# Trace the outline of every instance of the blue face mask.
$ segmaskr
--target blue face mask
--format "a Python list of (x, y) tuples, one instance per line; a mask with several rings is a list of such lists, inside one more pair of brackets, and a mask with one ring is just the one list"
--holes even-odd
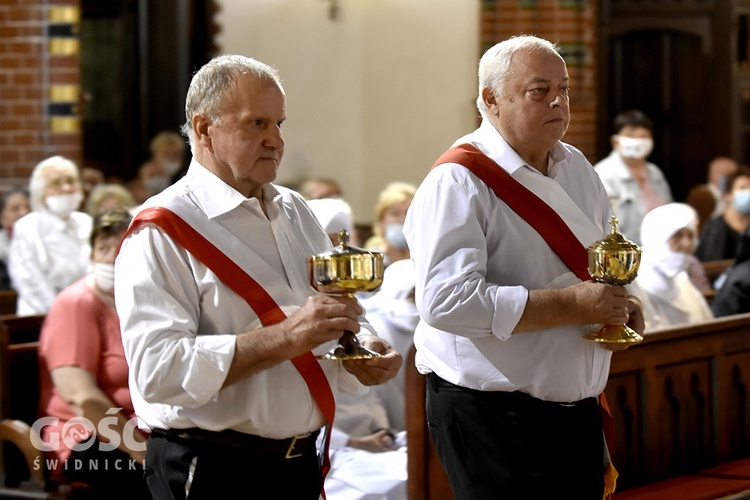
[(388, 243), (395, 248), (404, 249), (408, 247), (406, 239), (403, 233), (403, 224), (388, 224), (385, 228), (385, 238)]
[(741, 213), (746, 215), (750, 214), (750, 189), (741, 189), (735, 191), (732, 193), (733, 201), (733, 205), (736, 210)]

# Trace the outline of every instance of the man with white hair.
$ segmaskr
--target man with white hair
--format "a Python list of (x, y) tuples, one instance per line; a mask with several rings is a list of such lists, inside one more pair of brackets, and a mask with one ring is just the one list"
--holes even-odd
[[(315, 443), (321, 428), (333, 425), (336, 392), (359, 392), (396, 376), (402, 357), (369, 330), (360, 305), (351, 299), (317, 294), (309, 285), (306, 258), (333, 248), (300, 194), (273, 184), (285, 149), (281, 127), (286, 118), (286, 96), (277, 72), (266, 64), (244, 56), (226, 55), (212, 59), (194, 75), (187, 93), (184, 132), (189, 137), (193, 158), (185, 177), (145, 203), (124, 239), (116, 264), (115, 297), (123, 334), (123, 343), (130, 370), (130, 389), (140, 426), (150, 431), (146, 460), (146, 478), (154, 498), (234, 498), (239, 494), (254, 498), (318, 499), (329, 463), (325, 445), (319, 461)], [(359, 332), (360, 342), (382, 356), (363, 360), (332, 361), (315, 359), (335, 346), (345, 330)]]
[(479, 129), (460, 139), (439, 158), (418, 189), (410, 207), (404, 228), (414, 264), (416, 286), (415, 299), (421, 318), (414, 335), (417, 369), (427, 375), (427, 418), (435, 446), (458, 499), (537, 498), (569, 498), (600, 500), (605, 492), (605, 472), (609, 471), (606, 491), (611, 493), (613, 470), (607, 467), (599, 400), (607, 380), (612, 349), (621, 348), (589, 341), (583, 337), (602, 324), (627, 324), (642, 333), (643, 321), (639, 301), (622, 286), (595, 283), (588, 278), (586, 246), (607, 236), (611, 212), (607, 194), (595, 171), (579, 150), (561, 141), (569, 125), (569, 78), (565, 62), (552, 43), (533, 36), (519, 36), (491, 47), (480, 60), (478, 106), (483, 119)]
[(29, 189), (31, 212), (16, 222), (9, 250), (8, 263), (12, 286), (17, 291), (17, 315), (45, 314), (60, 291), (87, 274), (91, 250), (89, 240), (92, 224), (91, 216), (79, 211), (83, 198), (83, 193), (77, 166), (70, 160), (61, 156), (53, 156), (38, 163), (31, 174)]

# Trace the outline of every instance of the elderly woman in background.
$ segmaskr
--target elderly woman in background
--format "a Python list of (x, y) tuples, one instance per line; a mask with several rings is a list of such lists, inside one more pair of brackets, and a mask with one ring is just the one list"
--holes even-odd
[[(46, 317), (40, 334), (41, 404), (43, 414), (57, 419), (55, 424), (45, 426), (42, 430), (45, 442), (54, 442), (53, 479), (59, 482), (68, 481), (82, 482), (89, 485), (90, 498), (149, 498), (142, 467), (146, 446), (146, 437), (134, 426), (134, 412), (128, 387), (128, 369), (120, 336), (120, 328), (114, 302), (114, 263), (121, 239), (127, 228), (131, 218), (127, 211), (115, 210), (96, 217), (90, 237), (92, 272), (64, 289), (55, 299)], [(99, 433), (103, 423), (118, 436), (107, 449), (98, 441), (90, 444), (91, 430), (81, 427), (76, 442), (83, 444), (81, 450), (63, 441), (72, 437), (74, 432), (68, 428), (76, 425), (70, 419), (81, 416), (93, 423)]]
[(691, 280), (688, 274), (688, 269), (692, 261), (697, 233), (698, 216), (696, 211), (689, 205), (681, 203), (669, 203), (654, 209), (645, 215), (640, 228), (643, 251), (638, 275), (631, 286), (635, 288), (634, 294), (642, 299), (647, 333), (651, 330), (708, 320), (714, 318), (712, 312), (704, 296)]
[(402, 182), (394, 182), (387, 185), (380, 194), (375, 209), (376, 220), (373, 226), (373, 236), (364, 244), (368, 249), (383, 252), (384, 256), (384, 264), (387, 266), (396, 261), (410, 258), (409, 250), (403, 232), (403, 227), (407, 212), (416, 191), (416, 187), (410, 183)]
[(44, 160), (37, 165), (31, 175), (29, 190), (32, 212), (18, 220), (14, 227), (13, 238), (10, 245), (8, 266), (12, 284), (18, 295), (17, 315), (43, 314), (48, 311), (54, 299), (61, 290), (85, 275), (89, 266), (90, 246), (88, 240), (91, 229), (91, 216), (77, 210), (83, 198), (82, 188), (77, 167), (71, 160), (60, 156), (54, 156)]

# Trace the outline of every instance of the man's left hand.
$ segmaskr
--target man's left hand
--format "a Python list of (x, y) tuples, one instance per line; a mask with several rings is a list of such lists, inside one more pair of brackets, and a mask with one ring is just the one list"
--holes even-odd
[[(645, 321), (643, 312), (642, 303), (639, 298), (629, 295), (628, 298), (628, 315), (629, 319), (626, 325), (629, 327), (642, 337), (644, 335), (645, 327)], [(635, 344), (631, 343), (602, 343), (602, 347), (611, 351), (616, 352), (624, 350)]]
[(374, 335), (364, 335), (357, 338), (363, 346), (382, 355), (381, 356), (369, 359), (363, 359), (347, 360), (343, 361), (346, 370), (355, 375), (362, 384), (368, 386), (382, 384), (395, 377), (403, 361), (401, 354), (396, 351), (384, 340)]

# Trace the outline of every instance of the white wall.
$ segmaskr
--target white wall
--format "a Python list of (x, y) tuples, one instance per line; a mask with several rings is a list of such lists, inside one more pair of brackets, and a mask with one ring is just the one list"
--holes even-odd
[(286, 149), (278, 181), (282, 183), (306, 176), (336, 177), (342, 185), (345, 199), (352, 205), (357, 222), (372, 222), (374, 206), (380, 191), (389, 182), (398, 180), (419, 184), (434, 160), (457, 138), (476, 128), (476, 68), (479, 55), (479, 0), (338, 0), (338, 14), (333, 20), (329, 16), (330, 0), (220, 0), (221, 10), (216, 20), (223, 27), (218, 43), (223, 53), (240, 53), (266, 62), (279, 70), (287, 93), (288, 119), (284, 126)]

